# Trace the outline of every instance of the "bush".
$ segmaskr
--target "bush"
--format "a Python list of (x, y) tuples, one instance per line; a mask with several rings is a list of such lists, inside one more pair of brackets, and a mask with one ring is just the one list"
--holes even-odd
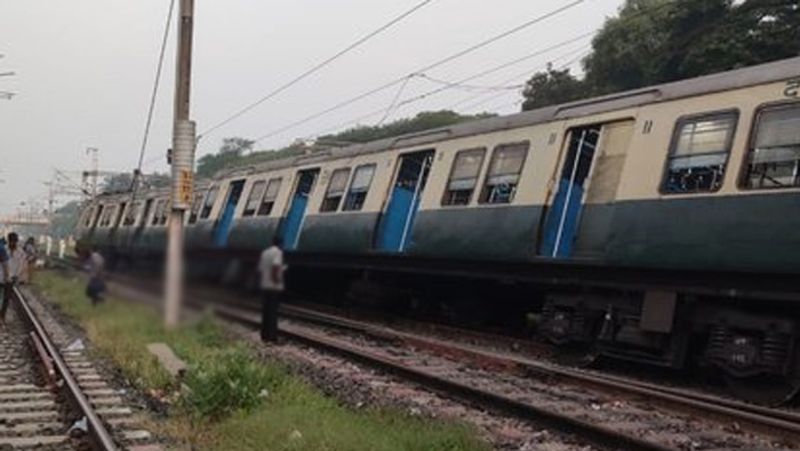
[(202, 360), (188, 371), (185, 382), (187, 388), (181, 397), (181, 405), (195, 417), (216, 420), (240, 410), (251, 411), (260, 405), (264, 398), (274, 391), (281, 382), (281, 373), (260, 364), (244, 348), (235, 347), (225, 350), (219, 351)]

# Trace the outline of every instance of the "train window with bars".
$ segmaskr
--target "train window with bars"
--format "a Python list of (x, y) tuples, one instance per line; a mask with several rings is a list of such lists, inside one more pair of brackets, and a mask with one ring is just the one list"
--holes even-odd
[(209, 217), (211, 213), (213, 206), (219, 191), (219, 186), (213, 186), (208, 190), (201, 212), (200, 219), (205, 219)]
[(679, 120), (674, 135), (663, 184), (662, 191), (667, 194), (708, 192), (718, 190), (722, 185), (738, 117), (737, 112), (727, 112)]
[(459, 151), (456, 155), (446, 189), (443, 197), (442, 204), (447, 206), (468, 205), (476, 188), (486, 152), (486, 148), (477, 148)]
[(259, 180), (253, 184), (244, 210), (242, 216), (246, 217), (255, 215), (261, 203), (265, 193), (266, 185), (266, 180)]
[(127, 227), (135, 225), (138, 216), (140, 212), (141, 206), (141, 202), (136, 201), (136, 202), (131, 203), (125, 212), (125, 215), (123, 219), (123, 226)]
[(363, 208), (376, 168), (375, 164), (363, 165), (357, 167), (353, 176), (343, 207), (343, 211), (359, 211)]
[(95, 214), (95, 208), (91, 208), (86, 211), (85, 216), (84, 223), (84, 227), (88, 228), (91, 226), (92, 220)]
[(110, 227), (116, 214), (118, 207), (116, 205), (112, 207), (105, 210), (100, 222), (100, 226), (106, 228)]
[(764, 108), (758, 114), (754, 136), (748, 154), (743, 183), (744, 187), (750, 189), (772, 189), (800, 187), (800, 103), (793, 104), (776, 106)]
[(194, 192), (192, 205), (190, 211), (188, 222), (189, 224), (193, 224), (197, 222), (200, 211), (203, 204), (204, 199), (201, 193)]
[(151, 222), (151, 226), (157, 226), (166, 223), (166, 199), (161, 199), (156, 202), (156, 204)]
[(268, 183), (265, 189), (264, 196), (257, 213), (258, 216), (268, 216), (271, 212), (274, 206), (281, 185), (282, 179), (280, 178), (272, 178)]
[(480, 200), (481, 203), (496, 204), (504, 204), (511, 203), (514, 199), (523, 165), (529, 149), (529, 142), (524, 142), (498, 145), (493, 152)]
[(320, 212), (333, 212), (337, 211), (346, 190), (351, 168), (342, 168), (333, 171), (322, 203), (320, 208)]
[(98, 227), (103, 228), (106, 226), (108, 217), (109, 216), (110, 208), (106, 209), (105, 209), (101, 215), (99, 220)]

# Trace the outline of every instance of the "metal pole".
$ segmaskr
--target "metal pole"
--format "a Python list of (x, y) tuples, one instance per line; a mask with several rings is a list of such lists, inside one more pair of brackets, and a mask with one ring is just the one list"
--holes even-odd
[(165, 323), (168, 328), (176, 326), (179, 321), (183, 292), (183, 255), (184, 237), (183, 233), (184, 213), (190, 206), (193, 189), (193, 173), (195, 141), (195, 124), (189, 119), (190, 115), (191, 62), (193, 29), (194, 0), (180, 0), (178, 44), (173, 132), (171, 210), (168, 226), (168, 243), (165, 280)]

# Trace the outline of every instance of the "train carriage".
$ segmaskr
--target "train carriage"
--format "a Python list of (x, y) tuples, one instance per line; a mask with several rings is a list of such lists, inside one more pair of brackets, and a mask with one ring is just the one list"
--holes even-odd
[[(232, 262), (252, 261), (274, 234), (282, 236), (293, 266), (317, 271), (346, 268), (356, 279), (370, 273), (414, 273), (481, 280), (488, 284), (519, 283), (519, 291), (530, 290), (526, 308), (540, 310), (539, 332), (556, 343), (588, 343), (607, 355), (670, 366), (684, 366), (692, 344), (700, 340), (700, 359), (743, 381), (758, 376), (779, 377), (789, 393), (800, 387), (798, 324), (800, 249), (800, 57), (754, 67), (363, 144), (232, 170), (198, 184), (187, 224), (187, 249), (218, 263), (213, 271), (221, 275)], [(78, 228), (84, 239), (119, 254), (160, 256), (165, 246), (167, 192), (140, 193), (152, 207), (142, 207), (148, 220), (119, 225), (132, 202), (123, 195), (100, 196), (87, 206)], [(120, 227), (136, 228), (136, 233), (118, 233)]]

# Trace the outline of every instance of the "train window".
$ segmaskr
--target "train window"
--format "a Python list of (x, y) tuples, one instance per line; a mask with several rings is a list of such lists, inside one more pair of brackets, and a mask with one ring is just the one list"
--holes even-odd
[(350, 167), (334, 170), (331, 176), (325, 196), (320, 208), (320, 212), (334, 212), (338, 209), (345, 192), (350, 173)]
[(270, 214), (272, 210), (279, 191), (282, 179), (280, 178), (275, 178), (270, 180), (266, 187), (263, 200), (258, 210), (257, 215), (262, 216), (266, 216)]
[(668, 194), (677, 193), (690, 193), (716, 191), (721, 187), (724, 177), (725, 169), (733, 138), (738, 114), (734, 112), (729, 112), (679, 120), (673, 138), (672, 149), (668, 158), (666, 173), (661, 191)]
[(502, 144), (494, 149), (481, 196), (480, 203), (501, 204), (511, 203), (514, 199), (523, 165), (529, 149), (529, 142), (520, 142), (522, 143)]
[(157, 201), (154, 211), (154, 213), (151, 221), (151, 225), (156, 226), (161, 224), (161, 218), (166, 216), (166, 199), (162, 199)]
[(376, 164), (370, 164), (357, 167), (353, 176), (343, 207), (343, 211), (359, 211), (363, 208), (376, 168)]
[(131, 226), (135, 225), (136, 221), (141, 209), (141, 202), (136, 201), (131, 204), (125, 212), (125, 215), (123, 219), (123, 226)]
[(209, 217), (215, 201), (219, 190), (219, 186), (212, 186), (208, 191), (203, 206), (200, 217), (201, 219), (205, 219)]
[(189, 224), (193, 224), (197, 222), (198, 216), (204, 200), (202, 194), (194, 191), (193, 196), (194, 196), (192, 204), (190, 211), (188, 222)]
[(462, 150), (457, 153), (453, 164), (445, 193), (442, 201), (442, 205), (467, 205), (471, 202), (472, 195), (478, 182), (478, 178), (482, 167), (486, 151), (486, 148), (476, 148), (474, 149)]
[(761, 110), (758, 115), (755, 135), (748, 154), (747, 166), (745, 171), (743, 183), (744, 187), (751, 189), (787, 188), (800, 186), (800, 103), (770, 107)]
[(266, 186), (266, 180), (259, 180), (253, 184), (249, 194), (248, 199), (243, 212), (243, 216), (253, 216), (256, 212), (261, 202), (265, 192)]
[(106, 209), (103, 214), (101, 218), (99, 226), (105, 228), (111, 226), (112, 220), (116, 212), (117, 206)]
[(95, 208), (91, 208), (87, 211), (86, 215), (84, 225), (87, 228), (91, 227), (93, 219), (95, 215)]

